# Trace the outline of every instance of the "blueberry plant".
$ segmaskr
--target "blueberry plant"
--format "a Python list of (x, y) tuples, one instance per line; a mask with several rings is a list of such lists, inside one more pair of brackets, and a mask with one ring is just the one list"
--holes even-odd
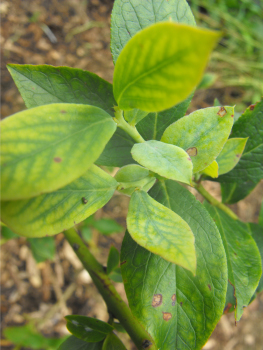
[[(79, 349), (126, 349), (114, 331), (125, 329), (138, 349), (165, 350), (201, 349), (224, 312), (234, 310), (237, 322), (241, 317), (244, 309), (263, 288), (261, 265), (263, 243), (262, 214), (258, 224), (243, 223), (224, 203), (234, 203), (246, 196), (263, 177), (263, 101), (251, 106), (236, 120), (233, 106), (218, 106), (202, 109), (185, 116), (194, 91), (200, 82), (211, 52), (221, 37), (221, 33), (196, 27), (190, 7), (185, 0), (115, 0), (111, 23), (111, 49), (115, 66), (112, 85), (91, 72), (65, 67), (23, 65), (9, 64), (8, 68), (28, 108), (2, 121), (1, 196), (1, 220), (16, 234), (32, 238), (55, 235), (62, 232), (89, 273), (106, 303), (109, 314), (108, 323), (88, 317), (73, 315), (66, 317), (68, 329), (73, 335), (60, 346), (60, 350)], [(131, 197), (127, 218), (127, 229), (122, 245), (120, 257), (116, 248), (111, 248), (106, 270), (94, 257), (74, 227), (106, 204), (117, 190)], [(201, 184), (204, 179), (220, 182), (222, 189), (222, 203), (210, 195)], [(111, 277), (114, 271), (117, 276), (120, 269), (129, 304), (129, 308), (116, 292)], [(206, 200), (202, 205), (189, 191), (189, 186), (197, 189)], [(110, 176), (101, 166), (120, 167), (115, 177)]]

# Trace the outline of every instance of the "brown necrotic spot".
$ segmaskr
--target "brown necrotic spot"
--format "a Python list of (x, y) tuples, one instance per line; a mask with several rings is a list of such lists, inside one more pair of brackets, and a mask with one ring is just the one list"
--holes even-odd
[(249, 108), (250, 110), (254, 110), (255, 106), (255, 104), (253, 104), (249, 106)]
[(239, 158), (241, 157), (241, 154), (236, 154), (236, 157)]
[(57, 163), (63, 162), (61, 161), (63, 160), (59, 157), (54, 157), (54, 161)]
[(208, 284), (208, 287), (211, 292), (211, 288), (212, 289), (210, 284)]
[(61, 110), (60, 113), (64, 114), (67, 113), (65, 110)]
[(162, 294), (156, 294), (153, 296), (152, 305), (153, 307), (157, 307), (161, 305), (162, 303)]
[(172, 317), (172, 314), (168, 312), (162, 312), (163, 314), (163, 318), (165, 321), (169, 321)]
[(192, 147), (188, 149), (186, 150), (188, 151), (186, 151), (190, 157), (192, 156), (196, 156), (198, 152), (196, 147)]
[(180, 302), (180, 306), (184, 305), (183, 304), (183, 302)]
[(128, 261), (124, 261), (119, 264), (122, 265), (126, 263)]
[(171, 298), (172, 300), (172, 306), (175, 306), (176, 298), (176, 294), (173, 294)]
[(231, 308), (232, 306), (231, 302), (230, 304), (229, 302), (225, 307), (223, 312), (225, 313), (223, 314), (227, 314)]
[(217, 114), (221, 117), (224, 117), (227, 113), (226, 109), (224, 107), (220, 107), (220, 108)]

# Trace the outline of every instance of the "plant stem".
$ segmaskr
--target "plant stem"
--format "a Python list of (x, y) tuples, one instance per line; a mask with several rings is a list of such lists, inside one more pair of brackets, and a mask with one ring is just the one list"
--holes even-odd
[(117, 124), (118, 127), (122, 129), (128, 134), (138, 143), (141, 143), (146, 141), (142, 138), (142, 137), (137, 130), (135, 126), (132, 126), (126, 122), (123, 116), (123, 111), (116, 107), (115, 110), (115, 117), (114, 119)]
[(130, 309), (117, 292), (111, 281), (104, 271), (103, 267), (90, 252), (74, 228), (72, 228), (64, 232), (65, 237), (73, 249), (85, 268), (89, 273), (93, 281), (103, 298), (107, 306), (110, 313), (114, 315), (114, 318), (117, 318), (123, 326), (139, 350), (143, 350), (147, 349), (152, 350), (157, 350), (153, 340), (150, 336), (133, 316)]
[(226, 213), (232, 218), (235, 220), (237, 220), (239, 219), (237, 215), (228, 207), (221, 202), (219, 201), (215, 198), (207, 191), (205, 189), (201, 184), (195, 183), (195, 187), (198, 192), (207, 200), (213, 205), (216, 207), (217, 207)]

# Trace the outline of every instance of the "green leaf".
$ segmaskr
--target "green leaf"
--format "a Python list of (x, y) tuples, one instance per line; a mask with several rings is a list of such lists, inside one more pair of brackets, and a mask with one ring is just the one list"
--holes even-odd
[(113, 96), (112, 85), (95, 74), (75, 68), (63, 67), (55, 67), (48, 65), (29, 65), (9, 64), (7, 67), (19, 90), (28, 108), (36, 107), (42, 105), (56, 103), (64, 103), (85, 104), (95, 106), (101, 108), (114, 117), (114, 112), (113, 108), (116, 104)]
[(124, 115), (125, 119), (130, 125), (134, 126), (140, 121), (148, 115), (148, 112), (142, 111), (138, 109), (132, 109), (134, 110), (126, 111), (125, 111)]
[(137, 129), (141, 135), (145, 140), (160, 140), (163, 133), (168, 126), (172, 123), (183, 117), (185, 114), (193, 96), (192, 93), (186, 100), (167, 110), (160, 112), (151, 113), (147, 115), (144, 119), (139, 122), (136, 126)]
[(102, 219), (95, 221), (93, 225), (99, 232), (105, 235), (109, 235), (113, 233), (117, 233), (125, 231), (123, 230), (125, 229), (114, 220), (109, 218), (102, 218)]
[(35, 327), (30, 323), (23, 326), (19, 326), (9, 327), (4, 329), (4, 334), (6, 338), (19, 347), (26, 347), (32, 349), (37, 349), (56, 350), (61, 343), (65, 340), (65, 337), (60, 339), (52, 338), (47, 338), (43, 336), (43, 335), (36, 331)]
[(151, 198), (148, 194), (143, 191), (135, 191), (131, 197), (127, 218), (127, 228), (132, 237), (139, 245), (169, 261), (181, 266), (190, 271), (195, 275), (196, 271), (196, 257), (193, 234), (187, 223), (178, 215), (168, 208)]
[(2, 128), (2, 154), (1, 163), (2, 167), (1, 176), (2, 200), (10, 200), (28, 198), (39, 195), (44, 192), (51, 192), (66, 185), (81, 176), (91, 166), (101, 153), (116, 128), (116, 124), (108, 114), (99, 108), (90, 106), (70, 104), (52, 104), (23, 111), (5, 119), (1, 122)]
[(2, 219), (13, 231), (27, 237), (39, 237), (47, 235), (53, 235), (69, 228), (82, 221), (87, 217), (95, 212), (106, 204), (112, 196), (117, 186), (116, 180), (96, 166), (92, 165), (91, 167), (84, 175), (68, 185), (54, 192), (42, 195), (29, 199), (13, 201), (5, 201), (1, 203), (2, 205), (1, 211)]
[(44, 237), (40, 238), (29, 238), (28, 241), (30, 243), (30, 247), (34, 258), (35, 258), (36, 262), (38, 263), (42, 262), (46, 260), (52, 260), (54, 257), (56, 248), (55, 241), (53, 237)]
[[(251, 234), (257, 245), (261, 258), (261, 265), (263, 268), (263, 231), (262, 226), (259, 225), (254, 223), (249, 223), (247, 224)], [(263, 274), (261, 274), (261, 279), (260, 277), (259, 283), (257, 287), (256, 292), (259, 293), (263, 291)]]
[(110, 166), (115, 167), (121, 167), (135, 162), (131, 155), (131, 150), (135, 142), (126, 132), (119, 128), (118, 128), (111, 139), (107, 144), (104, 150), (100, 156), (95, 163), (98, 165)]
[(242, 156), (236, 167), (230, 172), (219, 177), (218, 181), (222, 183), (236, 183), (239, 185), (249, 182), (256, 184), (263, 178), (263, 99), (255, 105), (250, 106), (234, 125), (230, 138), (249, 138)]
[(142, 189), (147, 192), (154, 184), (156, 179), (155, 177), (151, 176), (149, 170), (138, 165), (132, 164), (123, 167), (116, 173), (115, 178), (119, 183), (118, 187), (118, 191), (125, 194), (130, 195), (134, 192), (136, 188)]
[(89, 227), (83, 227), (81, 230), (81, 234), (83, 238), (86, 242), (90, 242), (92, 239), (92, 229)]
[(124, 284), (130, 307), (134, 315), (153, 337), (158, 349), (166, 350), (177, 349), (199, 350), (204, 345), (220, 318), (224, 308), (227, 285), (227, 267), (224, 249), (217, 227), (201, 203), (185, 188), (173, 181), (168, 180), (164, 182), (159, 182), (150, 190), (150, 194), (155, 200), (168, 207), (185, 220), (190, 227), (195, 237), (197, 264), (196, 276), (181, 267), (167, 261), (141, 247), (126, 232), (121, 251), (121, 266)]
[(209, 166), (202, 170), (202, 173), (212, 177), (213, 178), (217, 178), (218, 176), (218, 163), (214, 160)]
[[(54, 103), (65, 103), (86, 104), (95, 106), (103, 109), (112, 116), (114, 116), (113, 106), (117, 104), (114, 98), (113, 93), (112, 84), (111, 84), (92, 73), (75, 68), (61, 67), (55, 67), (47, 65), (23, 65), (9, 64), (8, 68), (28, 108)], [(130, 154), (134, 141), (122, 130), (118, 129), (112, 137), (95, 164), (109, 166), (115, 166), (119, 167), (134, 162)]]
[(117, 322), (114, 322), (113, 325), (114, 329), (119, 332), (122, 333), (127, 333), (125, 329), (124, 328), (121, 323)]
[(107, 273), (108, 275), (119, 266), (120, 256), (118, 249), (113, 246), (111, 246), (108, 257), (107, 264)]
[(121, 269), (119, 268), (117, 268), (109, 274), (109, 278), (115, 282), (120, 283), (122, 283), (123, 282), (121, 273)]
[(74, 336), (70, 336), (64, 343), (62, 343), (58, 350), (102, 350), (103, 342), (103, 341), (95, 343), (88, 343)]
[(179, 147), (173, 145), (169, 145), (159, 141), (147, 141), (139, 144), (135, 144), (132, 149), (132, 155), (135, 160), (142, 165), (154, 172), (164, 177), (185, 183), (191, 184), (192, 176), (192, 168), (193, 166), (191, 160), (188, 155), (184, 150)]
[(127, 350), (126, 348), (119, 338), (112, 332), (108, 334), (103, 344), (102, 350)]
[(197, 88), (197, 90), (203, 89), (207, 89), (213, 85), (216, 81), (218, 77), (217, 74), (211, 73), (205, 73), (203, 76), (203, 77)]
[(161, 139), (161, 141), (181, 147), (188, 153), (192, 160), (194, 173), (201, 171), (214, 161), (221, 151), (230, 133), (233, 123), (234, 107), (211, 107), (196, 111), (180, 119), (168, 127), (165, 131)]
[(238, 184), (234, 182), (232, 183), (221, 183), (221, 187), (222, 201), (223, 203), (232, 204), (233, 204), (241, 200), (250, 194), (251, 191), (255, 188), (257, 184), (252, 182), (253, 181), (247, 181), (242, 184)]
[(219, 175), (225, 174), (226, 173), (232, 170), (236, 165), (240, 159), (244, 150), (247, 140), (248, 139), (240, 138), (232, 138), (228, 140), (227, 140), (221, 152), (217, 158), (216, 159), (217, 162), (219, 166)]
[(187, 98), (199, 82), (208, 61), (210, 54), (220, 37), (220, 33), (176, 23), (168, 22), (164, 22), (155, 24), (139, 32), (130, 40), (122, 51), (117, 60), (114, 72), (113, 83), (113, 89), (114, 95), (119, 107), (123, 110), (127, 110), (135, 108), (150, 112), (154, 112), (164, 110), (171, 107)]
[(11, 229), (6, 226), (1, 226), (1, 237), (5, 239), (6, 240), (15, 239), (13, 238), (17, 238), (20, 237), (11, 230)]
[(111, 49), (114, 63), (115, 63), (121, 51), (131, 37), (144, 28), (152, 24), (163, 21), (171, 21), (189, 24), (194, 26), (195, 22), (194, 17), (189, 6), (185, 0), (172, 0), (160, 3), (160, 0), (153, 0), (149, 2), (143, 2), (139, 0), (116, 0), (114, 3), (111, 19)]
[(233, 286), (235, 290), (236, 305), (235, 312), (235, 316), (238, 322), (242, 315), (244, 307), (248, 305), (256, 289), (262, 272), (261, 269), (261, 264), (260, 255), (256, 243), (249, 233), (246, 224), (242, 223), (241, 221), (235, 220), (219, 209), (205, 203), (206, 208), (217, 225), (221, 235), (227, 257), (228, 269), (228, 277), (229, 281)]
[(74, 336), (87, 342), (98, 342), (104, 339), (108, 333), (110, 333), (114, 328), (109, 324), (104, 322), (97, 319), (84, 316), (74, 315), (70, 315), (65, 317), (67, 321), (67, 328)]

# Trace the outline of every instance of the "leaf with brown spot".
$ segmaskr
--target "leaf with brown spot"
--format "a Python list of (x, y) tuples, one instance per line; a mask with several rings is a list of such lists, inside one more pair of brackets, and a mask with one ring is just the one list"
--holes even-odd
[(193, 166), (193, 174), (201, 171), (214, 161), (221, 151), (229, 136), (233, 125), (233, 118), (230, 117), (234, 112), (234, 107), (225, 107), (226, 113), (223, 118), (218, 118), (218, 107), (210, 107), (196, 111), (180, 119), (169, 126), (165, 131), (160, 141), (177, 146), (183, 149), (188, 153), (192, 160)]
[(162, 312), (163, 314), (163, 318), (165, 321), (169, 321), (172, 317), (172, 314), (168, 312)]
[(152, 305), (153, 307), (157, 307), (161, 305), (162, 303), (162, 294), (156, 294), (153, 296)]
[[(1, 173), (1, 190), (2, 200), (15, 200), (29, 198), (54, 191), (70, 183), (84, 174), (99, 156), (116, 129), (116, 125), (111, 116), (99, 108), (86, 105), (57, 103), (28, 109), (13, 115), (1, 121), (1, 129), (2, 152), (1, 163), (5, 164)], [(67, 114), (59, 113), (63, 108), (67, 110)]]
[(223, 117), (227, 114), (227, 110), (223, 107), (220, 107), (220, 108), (217, 114), (221, 117)]

